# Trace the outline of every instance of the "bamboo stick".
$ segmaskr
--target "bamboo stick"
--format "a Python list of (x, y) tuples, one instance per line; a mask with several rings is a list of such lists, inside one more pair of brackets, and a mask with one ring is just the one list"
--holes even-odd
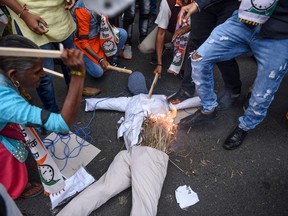
[(113, 66), (112, 65), (108, 65), (108, 70), (115, 70), (119, 72), (122, 72), (130, 74), (132, 73), (132, 70), (127, 69)]
[(22, 48), (16, 48), (4, 47), (0, 47), (0, 56), (11, 56), (24, 57), (28, 57), (47, 58), (60, 58), (60, 57), (62, 53), (61, 51), (51, 50), (34, 49)]
[[(60, 58), (62, 51), (52, 50), (31, 49), (25, 48), (16, 48), (4, 47), (0, 47), (0, 56), (9, 56), (24, 57), (28, 57), (47, 58)], [(126, 73), (131, 74), (132, 72), (132, 70), (127, 69), (113, 66), (109, 64), (108, 69)], [(56, 74), (55, 74), (53, 75), (60, 76)], [(45, 72), (49, 73), (48, 71)]]
[(49, 69), (45, 68), (42, 69), (47, 73), (54, 75), (58, 77), (64, 78), (64, 75), (63, 74)]
[(160, 74), (158, 73), (156, 73), (152, 84), (149, 91), (148, 96), (149, 100), (151, 98), (154, 88), (158, 80)]

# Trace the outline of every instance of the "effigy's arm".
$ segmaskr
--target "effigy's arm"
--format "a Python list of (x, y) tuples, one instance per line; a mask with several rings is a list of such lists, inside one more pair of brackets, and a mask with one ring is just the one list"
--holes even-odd
[(112, 110), (116, 111), (125, 112), (126, 108), (132, 97), (120, 97), (118, 98), (93, 98), (85, 99), (86, 101), (85, 111), (93, 111), (97, 109), (98, 110)]

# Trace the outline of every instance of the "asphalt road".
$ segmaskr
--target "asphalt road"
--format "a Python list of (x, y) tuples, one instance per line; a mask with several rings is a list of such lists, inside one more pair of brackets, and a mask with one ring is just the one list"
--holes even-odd
[[(219, 113), (219, 118), (213, 123), (202, 124), (189, 130), (178, 130), (177, 139), (174, 146), (175, 152), (170, 155), (170, 159), (175, 163), (177, 167), (170, 162), (158, 206), (158, 216), (192, 215), (199, 216), (281, 216), (288, 215), (288, 183), (287, 179), (288, 171), (288, 123), (283, 117), (288, 110), (287, 91), (288, 79), (286, 75), (270, 108), (267, 116), (263, 123), (249, 133), (243, 145), (239, 149), (232, 151), (224, 150), (221, 145), (224, 140), (237, 124), (239, 116), (243, 113), (240, 99), (233, 109)], [(93, 112), (85, 113), (83, 102), (79, 113), (77, 123), (81, 122), (80, 127), (88, 124), (91, 119), (91, 126), (93, 140), (91, 144), (101, 149), (101, 153), (87, 166), (87, 170), (97, 179), (106, 171), (114, 157), (123, 146), (122, 142), (116, 140), (117, 126), (117, 122), (124, 114), (120, 112), (108, 111), (96, 111), (94, 119)], [(115, 97), (128, 94), (127, 87), (128, 74), (112, 71), (108, 71), (103, 78), (96, 80), (89, 76), (86, 77), (86, 86), (101, 88), (102, 93), (95, 97)], [(131, 188), (114, 197), (101, 207), (92, 213), (92, 215), (115, 216), (125, 216), (129, 215), (132, 203), (132, 197)], [(135, 32), (133, 52), (133, 59), (129, 61), (121, 59), (120, 61), (129, 69), (138, 70), (144, 73), (147, 83), (151, 84), (153, 79), (153, 70), (154, 66), (149, 63), (152, 55), (141, 54), (137, 49), (137, 30), (135, 24)], [(36, 198), (28, 199), (15, 200), (22, 212), (32, 216), (37, 215), (46, 216), (51, 215), (49, 198), (41, 195)], [(248, 56), (242, 56), (237, 59), (239, 64), (243, 84), (242, 97), (246, 94), (255, 77), (257, 67), (252, 59)], [(182, 185), (188, 185), (198, 194), (200, 201), (186, 210), (182, 210), (177, 203), (175, 197), (175, 189)], [(177, 90), (181, 84), (181, 78), (168, 73), (164, 71), (155, 88), (154, 93), (169, 95)], [(62, 106), (66, 93), (66, 88), (63, 80), (55, 78), (55, 87), (58, 104)], [(172, 51), (166, 51), (163, 57), (164, 68), (167, 69), (172, 59)], [(216, 91), (222, 88), (223, 84), (217, 68), (215, 68)], [(38, 97), (34, 91), (30, 91), (35, 104), (41, 106)], [(28, 166), (33, 171), (33, 165)]]

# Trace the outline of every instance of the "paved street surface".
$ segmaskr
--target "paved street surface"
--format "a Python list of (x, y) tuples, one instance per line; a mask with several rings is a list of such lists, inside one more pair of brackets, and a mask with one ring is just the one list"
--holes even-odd
[[(288, 110), (287, 91), (288, 77), (285, 78), (269, 110), (267, 117), (262, 124), (248, 134), (244, 144), (238, 150), (228, 151), (222, 148), (223, 141), (238, 123), (238, 118), (243, 112), (241, 106), (241, 100), (254, 80), (257, 67), (250, 56), (240, 56), (238, 60), (241, 72), (241, 79), (243, 83), (242, 97), (233, 109), (219, 113), (219, 118), (213, 123), (202, 124), (191, 128), (191, 130), (178, 130), (177, 139), (174, 146), (175, 152), (169, 157), (177, 166), (169, 162), (168, 171), (158, 206), (158, 216), (191, 216), (281, 216), (288, 215), (288, 164), (288, 124), (285, 120), (284, 115)], [(93, 112), (85, 113), (83, 101), (77, 120), (81, 128), (87, 125), (92, 118), (91, 127), (93, 139), (92, 145), (102, 150), (100, 154), (87, 166), (87, 170), (98, 180), (106, 171), (114, 157), (123, 146), (123, 142), (117, 140), (116, 136), (117, 128), (117, 122), (124, 114), (120, 112), (110, 111), (96, 111), (94, 119)], [(86, 80), (86, 86), (101, 88), (102, 93), (95, 97), (114, 97), (128, 94), (127, 87), (128, 74), (112, 71), (108, 71), (103, 78), (97, 80), (87, 75)], [(132, 205), (132, 195), (130, 188), (113, 198), (91, 214), (97, 216), (128, 216)], [(133, 52), (133, 60), (120, 60), (127, 68), (142, 71), (145, 75), (148, 85), (152, 84), (154, 66), (149, 63), (152, 56), (141, 54), (137, 49), (138, 30), (135, 25), (135, 32)], [(154, 93), (170, 95), (181, 86), (181, 77), (166, 73), (172, 58), (172, 51), (166, 51), (164, 55), (164, 71), (156, 86)], [(22, 212), (32, 216), (46, 216), (51, 215), (49, 198), (43, 195), (28, 200), (18, 199), (16, 202)], [(200, 201), (186, 210), (182, 210), (177, 203), (175, 197), (175, 189), (182, 185), (188, 185), (198, 194)], [(59, 105), (62, 105), (67, 91), (63, 80), (55, 77), (55, 88)], [(220, 90), (223, 85), (219, 71), (215, 67), (215, 90)], [(34, 104), (41, 106), (37, 95), (31, 90)]]

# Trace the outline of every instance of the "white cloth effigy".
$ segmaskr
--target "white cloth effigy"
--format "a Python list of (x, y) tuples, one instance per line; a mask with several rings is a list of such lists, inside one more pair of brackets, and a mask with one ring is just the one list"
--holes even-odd
[(129, 216), (156, 216), (158, 203), (165, 178), (167, 173), (168, 161), (169, 158), (167, 154), (163, 152), (153, 148), (145, 146), (134, 146), (130, 151), (124, 150), (120, 151), (115, 157), (105, 174), (97, 181), (88, 187), (77, 196), (58, 213), (57, 216), (85, 216), (90, 215), (92, 211), (96, 210), (110, 199), (124, 190), (132, 186), (132, 208)]
[(152, 95), (152, 99), (148, 99), (147, 94), (140, 94), (132, 97), (106, 98), (92, 98), (86, 99), (86, 104), (85, 111), (92, 111), (101, 109), (106, 110), (112, 110), (116, 111), (125, 112), (125, 117), (120, 126), (117, 133), (117, 138), (123, 137), (126, 145), (127, 149), (139, 143), (139, 135), (141, 131), (142, 124), (145, 118), (146, 117), (151, 114), (166, 114), (169, 110), (176, 109), (183, 109), (200, 106), (200, 97), (194, 97), (186, 100), (174, 106), (168, 104), (167, 100), (165, 95)]

